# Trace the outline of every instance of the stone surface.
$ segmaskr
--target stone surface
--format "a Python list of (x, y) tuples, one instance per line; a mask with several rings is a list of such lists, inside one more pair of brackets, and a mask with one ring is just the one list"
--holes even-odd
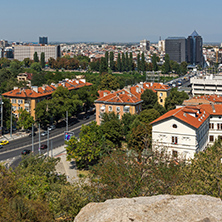
[(209, 197), (211, 196), (197, 195), (174, 196), (166, 195), (160, 195), (156, 196), (148, 197), (126, 198), (107, 200), (103, 203), (90, 203), (81, 209), (81, 210), (73, 222), (143, 222), (211, 222), (222, 221), (222, 202), (219, 198)]

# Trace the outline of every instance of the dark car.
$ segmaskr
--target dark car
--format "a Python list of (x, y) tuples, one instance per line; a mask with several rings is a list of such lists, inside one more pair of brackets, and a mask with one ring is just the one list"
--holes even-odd
[[(30, 132), (29, 137), (32, 137), (32, 133), (31, 134)], [(34, 132), (33, 135), (34, 136), (37, 134)]]
[(30, 154), (31, 150), (28, 150), (26, 149), (22, 151), (21, 154), (24, 155)]
[(44, 144), (40, 146), (40, 149), (47, 149), (47, 146), (48, 145)]

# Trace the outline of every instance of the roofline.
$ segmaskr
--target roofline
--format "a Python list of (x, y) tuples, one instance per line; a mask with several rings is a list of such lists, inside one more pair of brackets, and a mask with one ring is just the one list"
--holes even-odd
[(94, 103), (110, 104), (115, 105), (137, 105), (143, 102), (143, 100), (140, 101), (135, 103), (125, 103), (127, 102), (120, 103), (114, 102), (100, 101), (96, 101), (98, 100), (94, 101)]

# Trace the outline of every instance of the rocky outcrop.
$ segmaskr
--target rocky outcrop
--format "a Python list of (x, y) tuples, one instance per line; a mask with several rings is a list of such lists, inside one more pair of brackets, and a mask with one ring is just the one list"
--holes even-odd
[(209, 197), (211, 196), (197, 195), (174, 196), (166, 195), (161, 195), (157, 196), (147, 197), (127, 198), (107, 200), (103, 203), (90, 203), (83, 208), (82, 209), (73, 222), (143, 222), (210, 222), (222, 221), (222, 202), (219, 198)]

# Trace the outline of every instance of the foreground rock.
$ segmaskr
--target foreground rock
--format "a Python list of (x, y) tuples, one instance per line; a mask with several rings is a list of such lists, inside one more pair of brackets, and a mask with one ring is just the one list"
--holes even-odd
[(198, 195), (172, 196), (168, 195), (161, 195), (157, 196), (147, 197), (128, 198), (116, 199), (108, 200), (103, 203), (90, 203), (83, 208), (82, 209), (73, 222), (143, 222), (211, 222), (222, 221), (222, 201), (218, 198), (208, 196)]

